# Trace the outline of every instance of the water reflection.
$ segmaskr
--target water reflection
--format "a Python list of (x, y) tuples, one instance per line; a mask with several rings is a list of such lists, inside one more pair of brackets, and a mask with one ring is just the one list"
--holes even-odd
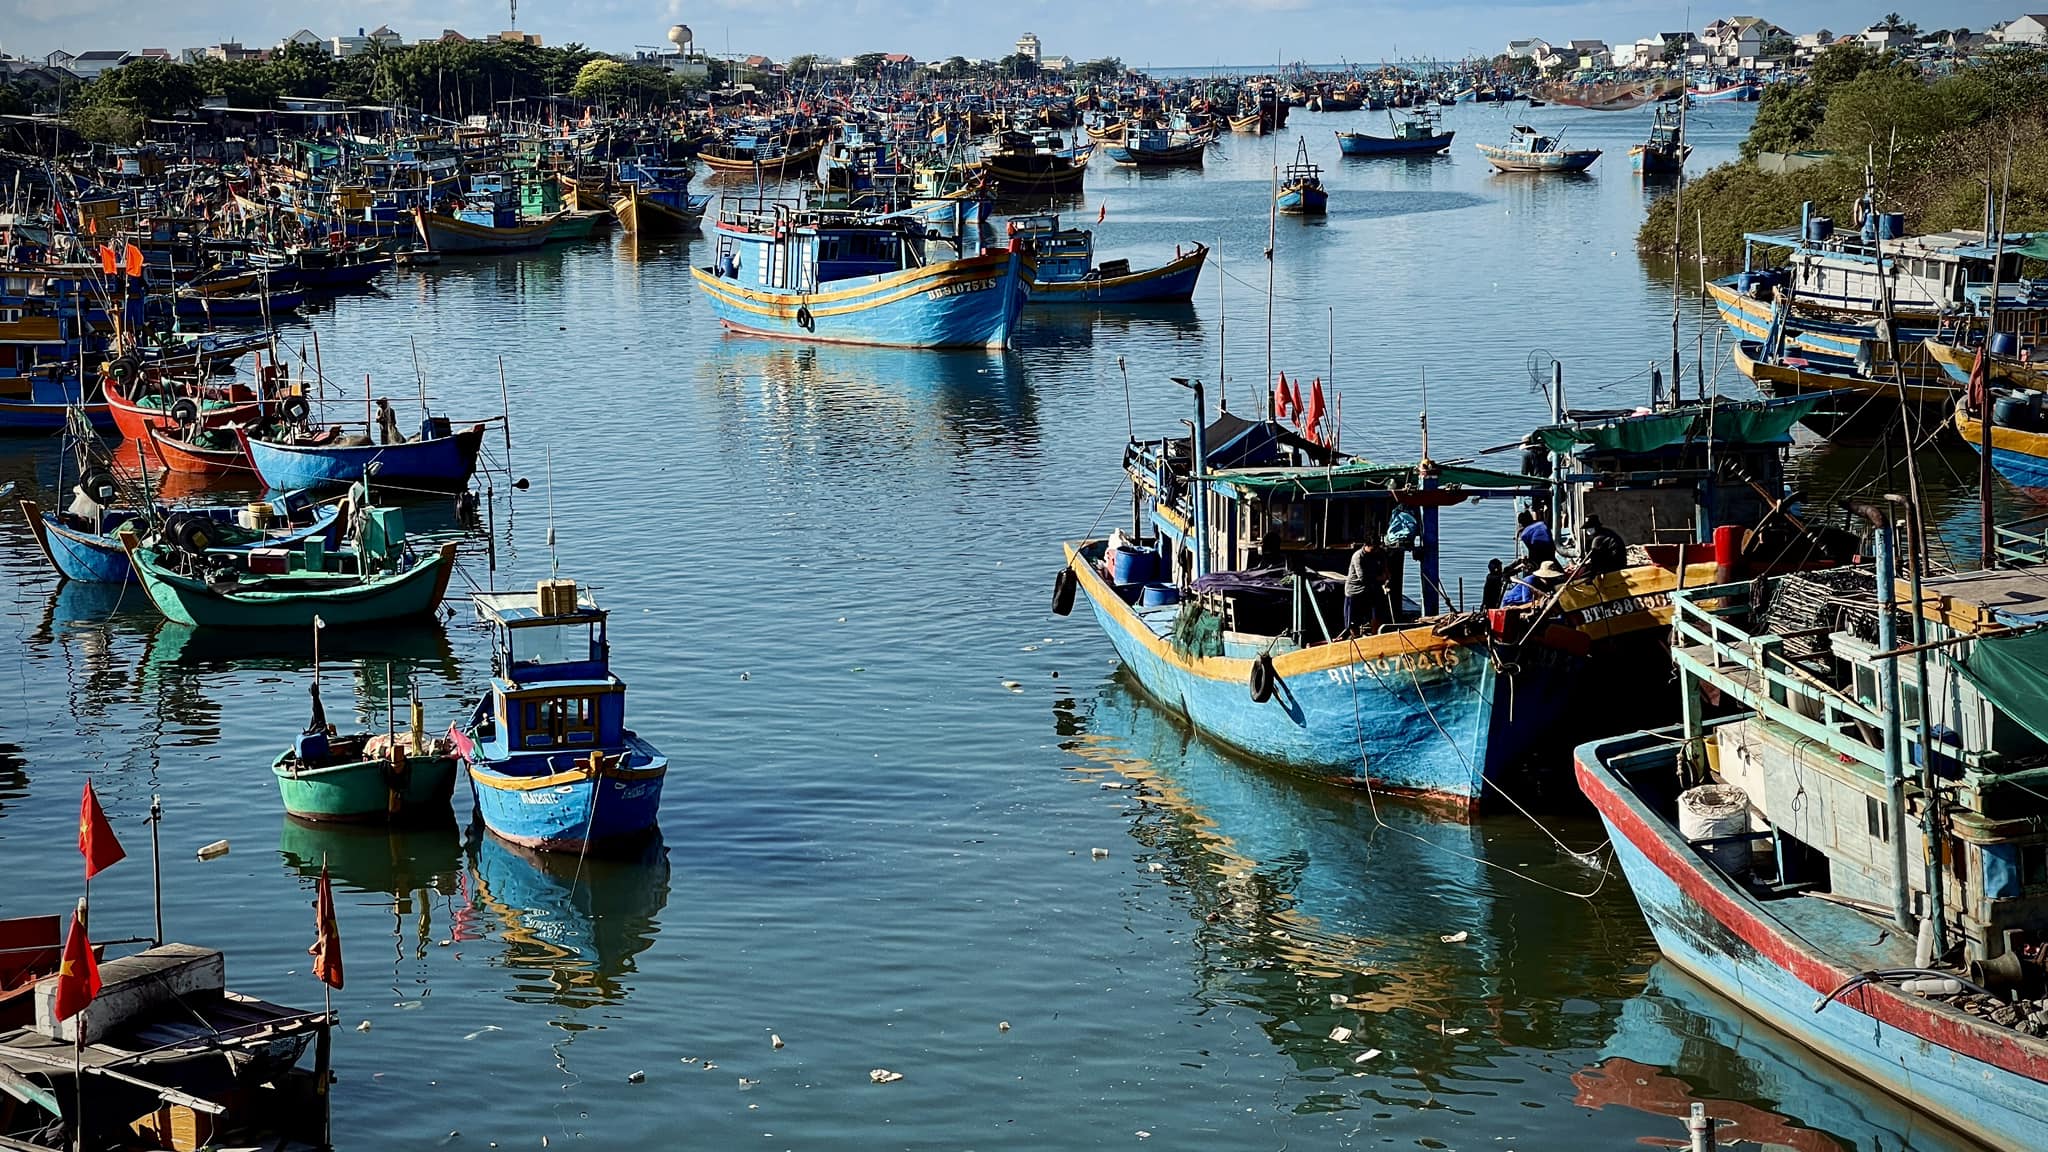
[(284, 816), (279, 837), (279, 854), (288, 869), (305, 878), (316, 878), (324, 864), (340, 890), (391, 896), (401, 913), (432, 903), (432, 896), (453, 896), (459, 893), (463, 861), (461, 836), (453, 817), (424, 826), (312, 824)]
[(29, 788), (28, 764), (20, 745), (0, 740), (0, 818), (5, 818), (10, 803), (26, 796)]
[(669, 867), (666, 848), (658, 834), (629, 857), (604, 858), (533, 852), (507, 844), (473, 824), (468, 838), (473, 870), (472, 905), (492, 922), (505, 947), (497, 961), (516, 978), (508, 998), (515, 1002), (551, 1004), (573, 1012), (553, 1023), (567, 1032), (584, 1030), (572, 1013), (586, 1008), (621, 1003), (633, 988), (626, 978), (638, 970), (636, 958), (653, 944), (668, 896)]
[[(1131, 830), (1190, 905), (1198, 998), (1210, 1006), (1245, 1006), (1264, 1014), (1263, 1029), (1306, 1079), (1329, 1087), (1298, 1105), (1306, 1109), (1361, 1106), (1354, 1094), (1387, 1106), (1430, 1107), (1464, 1094), (1511, 1094), (1485, 1070), (1508, 1050), (1593, 1048), (1607, 1037), (1606, 1020), (1564, 1010), (1567, 1001), (1612, 1002), (1631, 994), (1648, 938), (1626, 890), (1570, 857), (1525, 819), (1448, 822), (1417, 808), (1237, 764), (1154, 706), (1120, 673), (1091, 701), (1063, 704), (1055, 724), (1070, 737), (1062, 744), (1107, 785), (1130, 782), (1141, 801)], [(1566, 842), (1583, 849), (1599, 845), (1597, 828), (1576, 819), (1552, 822)], [(1559, 938), (1584, 942), (1572, 951), (1555, 948)], [(1361, 1064), (1356, 1058), (1371, 1047), (1383, 1055)], [(1330, 1038), (1338, 1027), (1354, 1033), (1347, 1041)]]
[[(1213, 355), (1213, 347), (1204, 347), (1205, 330), (1193, 303), (1164, 303), (1147, 305), (1122, 305), (1097, 309), (1078, 306), (1045, 307), (1026, 311), (1016, 338), (1018, 348), (1029, 351), (1087, 349), (1101, 341), (1125, 348), (1135, 339), (1151, 346), (1187, 343), (1186, 355), (1196, 359)], [(1174, 350), (1162, 350), (1159, 355), (1170, 358), (1181, 354)]]
[(1923, 1152), (1975, 1152), (1979, 1147), (1884, 1093), (1835, 1071), (1802, 1047), (1761, 1024), (1665, 961), (1652, 968), (1645, 991), (1623, 1005), (1598, 1062), (1573, 1075), (1579, 1105), (1599, 1110), (1613, 1106), (1671, 1119), (1644, 1122), (1641, 1143), (1678, 1145), (1692, 1101), (1698, 1100), (1721, 1124), (1715, 1136), (1722, 1145), (1743, 1142), (1807, 1152), (1849, 1152), (1913, 1149)]

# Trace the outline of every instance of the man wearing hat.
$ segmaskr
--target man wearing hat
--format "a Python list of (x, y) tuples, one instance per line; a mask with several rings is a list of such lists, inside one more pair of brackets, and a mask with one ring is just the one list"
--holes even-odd
[(1532, 573), (1516, 574), (1502, 598), (1500, 604), (1502, 608), (1533, 605), (1548, 597), (1566, 579), (1566, 573), (1552, 560), (1546, 560), (1537, 566)]

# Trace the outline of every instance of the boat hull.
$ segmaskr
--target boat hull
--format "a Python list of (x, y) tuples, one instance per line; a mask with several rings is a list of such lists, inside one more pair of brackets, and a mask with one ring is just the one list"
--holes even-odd
[(474, 470), (485, 426), (473, 425), (449, 436), (397, 444), (352, 446), (296, 446), (260, 440), (239, 434), (250, 466), (271, 491), (326, 490), (346, 486), (364, 478), (366, 467), (376, 465), (371, 481), (374, 488), (433, 493), (457, 492), (466, 486)]
[[(2016, 486), (2033, 491), (2037, 494), (2048, 493), (2048, 433), (2034, 432), (1994, 424), (1991, 429), (1991, 464), (1998, 473)], [(1981, 421), (1971, 416), (1959, 405), (1953, 417), (1953, 425), (1957, 433), (1974, 451), (1983, 452), (1983, 426)]]
[(1577, 150), (1536, 153), (1515, 150), (1492, 145), (1480, 144), (1477, 148), (1493, 167), (1502, 172), (1513, 173), (1562, 173), (1583, 172), (1593, 164), (1602, 153), (1598, 150)]
[(1899, 383), (1887, 378), (1872, 378), (1844, 372), (1823, 370), (1817, 365), (1802, 366), (1760, 360), (1757, 341), (1741, 340), (1730, 352), (1736, 369), (1767, 396), (1780, 397), (1846, 391), (1855, 393), (1845, 401), (1822, 405), (1800, 421), (1824, 436), (1851, 435), (1884, 425), (1897, 410), (1902, 396), (1923, 415), (1936, 418), (1955, 400), (1956, 390), (1943, 383)]
[[(32, 501), (25, 500), (19, 505), (33, 536), (56, 572), (68, 582), (118, 585), (136, 583), (136, 572), (124, 547), (116, 537), (83, 532), (64, 525)], [(220, 551), (245, 551), (251, 547), (294, 547), (318, 536), (331, 544), (338, 514), (330, 507), (308, 525), (290, 533), (274, 536), (255, 544)], [(234, 508), (208, 509), (210, 513), (231, 515)]]
[(1198, 244), (1194, 252), (1178, 257), (1168, 264), (1123, 276), (1098, 278), (1070, 282), (1031, 282), (1029, 301), (1031, 305), (1176, 303), (1191, 301), (1209, 249)]
[[(1440, 637), (1421, 627), (1276, 655), (1272, 658), (1278, 684), (1271, 700), (1256, 704), (1248, 691), (1252, 659), (1191, 656), (1157, 635), (1095, 570), (1078, 546), (1068, 545), (1068, 562), (1098, 621), (1128, 671), (1148, 694), (1212, 738), (1268, 763), (1312, 775), (1423, 797), (1463, 811), (1478, 807), (1489, 779), (1500, 779), (1541, 738), (1562, 701), (1565, 676), (1525, 648), (1524, 671), (1509, 681), (1497, 675), (1483, 644), (1471, 645)], [(1504, 700), (1511, 686), (1515, 705), (1494, 707), (1497, 693)]]
[(631, 843), (655, 831), (668, 760), (629, 733), (628, 765), (591, 772), (585, 759), (576, 759), (574, 768), (540, 773), (507, 772), (502, 765), (481, 758), (475, 745), (462, 736), (457, 747), (470, 749), (466, 755), (477, 813), (491, 833), (515, 845), (543, 851), (578, 852)]
[(73, 407), (81, 407), (95, 430), (109, 431), (115, 429), (115, 422), (108, 405), (101, 403), (81, 405), (24, 403), (11, 401), (0, 401), (0, 433), (37, 433), (61, 431), (66, 428), (67, 414)]
[(522, 251), (539, 248), (552, 239), (557, 221), (552, 217), (526, 224), (503, 228), (482, 226), (445, 214), (428, 212), (422, 209), (415, 212), (415, 225), (422, 242), (429, 250), (446, 253)]
[(612, 210), (623, 228), (638, 235), (664, 236), (693, 234), (700, 230), (701, 213), (678, 207), (641, 192), (630, 185), (612, 204)]
[(1008, 345), (1031, 288), (1023, 255), (1006, 250), (875, 277), (862, 277), (813, 293), (760, 289), (723, 277), (708, 269), (693, 268), (693, 276), (726, 331), (794, 340), (920, 348), (972, 347), (999, 348)]
[(154, 563), (146, 554), (133, 557), (136, 574), (154, 606), (169, 620), (199, 628), (260, 629), (307, 629), (317, 615), (327, 627), (373, 624), (430, 615), (440, 604), (453, 570), (456, 546), (449, 542), (435, 556), (424, 559), (401, 575), (345, 589), (270, 591), (219, 591), (198, 580), (174, 573)]
[(1362, 133), (1340, 133), (1336, 134), (1341, 154), (1348, 156), (1402, 156), (1431, 155), (1443, 153), (1451, 147), (1456, 132), (1446, 132), (1434, 137), (1415, 139), (1382, 138)]
[(1607, 827), (1616, 856), (1663, 956), (1725, 997), (1740, 1003), (1813, 1051), (1996, 1148), (2048, 1148), (2048, 1112), (2040, 1107), (2048, 1058), (2016, 1032), (2009, 1039), (1973, 1029), (1963, 1013), (1876, 983), (1836, 996), (1816, 1012), (1815, 1003), (1855, 975), (1759, 912), (1751, 898), (1717, 873), (1601, 761), (1602, 745), (1588, 745), (1576, 753), (1576, 778)]
[(446, 818), (459, 765), (453, 756), (425, 756), (407, 759), (403, 773), (393, 773), (390, 761), (378, 759), (298, 769), (289, 750), (274, 762), (273, 769), (286, 813), (297, 819), (312, 822), (375, 823), (417, 821), (435, 817)]

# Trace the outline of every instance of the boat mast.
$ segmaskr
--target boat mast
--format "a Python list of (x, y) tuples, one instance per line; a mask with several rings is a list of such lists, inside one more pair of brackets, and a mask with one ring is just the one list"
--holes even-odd
[(1977, 398), (1980, 429), (1978, 449), (1979, 459), (1980, 567), (1987, 569), (1996, 568), (1997, 561), (1992, 503), (1993, 484), (1992, 409), (1990, 394), (1993, 342), (1996, 334), (2004, 248), (2006, 199), (2009, 195), (2012, 160), (2012, 141), (2009, 133), (2004, 186), (1994, 201), (1991, 191), (1992, 160), (1987, 152), (1987, 194), (1986, 229), (1996, 231), (1990, 298), (1985, 333), (1979, 351), (1984, 370), (1982, 394)]
[(1685, 160), (1684, 135), (1685, 114), (1689, 96), (1682, 93), (1679, 100), (1678, 133), (1675, 144), (1678, 168), (1673, 207), (1671, 358), (1670, 387), (1671, 402), (1675, 407), (1682, 391), (1681, 330), (1682, 295), (1682, 215), (1685, 178), (1684, 164)]

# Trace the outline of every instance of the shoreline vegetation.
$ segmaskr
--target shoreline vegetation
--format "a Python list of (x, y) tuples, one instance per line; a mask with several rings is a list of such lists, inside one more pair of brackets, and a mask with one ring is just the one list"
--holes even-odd
[[(1930, 79), (1911, 63), (1848, 43), (1822, 52), (1803, 81), (1769, 86), (1739, 159), (1716, 167), (1684, 187), (1681, 256), (1723, 266), (1741, 264), (1744, 233), (1797, 226), (1803, 202), (1812, 201), (1815, 213), (1848, 223), (1864, 190), (1864, 165), (1874, 165), (1879, 210), (1905, 213), (1909, 235), (1983, 227), (1987, 169), (2003, 188), (2008, 144), (2012, 157), (2005, 225), (2009, 232), (2048, 228), (2048, 51), (2010, 48), (1983, 56), (1951, 73)], [(1674, 197), (1668, 192), (1653, 201), (1637, 236), (1640, 251), (1669, 255), (1672, 250)], [(1769, 158), (1798, 152), (1814, 156), (1805, 167), (1768, 164)]]

